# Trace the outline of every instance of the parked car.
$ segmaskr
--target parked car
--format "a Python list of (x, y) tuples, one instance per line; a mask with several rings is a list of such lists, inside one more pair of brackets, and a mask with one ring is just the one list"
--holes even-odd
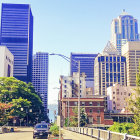
[(37, 136), (37, 139), (39, 137), (43, 137), (48, 138), (48, 134), (50, 133), (49, 128), (49, 124), (45, 122), (41, 122), (41, 123), (36, 124), (34, 128), (33, 134), (33, 138), (34, 140)]

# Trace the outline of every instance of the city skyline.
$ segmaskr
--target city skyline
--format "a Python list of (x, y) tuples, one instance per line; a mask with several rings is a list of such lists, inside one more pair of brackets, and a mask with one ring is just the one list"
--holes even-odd
[[(93, 53), (100, 53), (106, 44), (108, 40), (110, 40), (111, 29), (110, 28), (112, 19), (120, 15), (123, 9), (127, 9), (125, 10), (139, 20), (140, 18), (139, 1), (137, 0), (136, 2), (120, 1), (113, 2), (110, 0), (107, 4), (106, 2), (90, 1), (70, 1), (66, 2), (62, 0), (58, 2), (59, 1), (47, 1), (43, 0), (41, 4), (37, 1), (29, 0), (30, 1), (23, 0), (19, 1), (15, 0), (3, 0), (0, 2), (9, 3), (25, 3), (31, 4), (32, 11), (35, 17), (34, 36), (34, 53), (38, 51), (46, 52), (50, 52), (61, 53), (69, 57), (71, 52), (82, 53), (82, 52)], [(51, 72), (49, 78), (49, 84), (54, 86), (49, 86), (49, 103), (57, 103), (57, 98), (54, 98), (54, 96), (57, 97), (58, 91), (53, 89), (53, 87), (59, 87), (59, 75), (69, 75), (69, 63), (62, 59), (57, 56), (50, 56), (50, 68)], [(56, 73), (55, 77), (52, 76)]]

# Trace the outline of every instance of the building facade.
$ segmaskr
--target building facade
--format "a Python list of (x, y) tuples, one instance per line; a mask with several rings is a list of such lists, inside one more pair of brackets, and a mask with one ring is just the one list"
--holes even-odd
[(108, 42), (107, 46), (104, 48), (103, 53), (97, 56), (95, 60), (94, 69), (95, 88), (94, 94), (95, 93), (97, 95), (107, 95), (107, 87), (112, 86), (114, 85), (112, 84), (118, 83), (122, 85), (126, 85), (126, 59), (125, 57), (118, 54), (118, 52), (114, 46), (109, 42)]
[(32, 78), (32, 63), (33, 43), (33, 18), (30, 5), (26, 4), (8, 4), (4, 3), (3, 5), (2, 3), (1, 22), (1, 45), (7, 46), (7, 47), (11, 52), (14, 56), (14, 69), (13, 76), (16, 78), (25, 82), (31, 82)]
[(115, 84), (112, 86), (107, 88), (107, 106), (109, 111), (112, 111), (118, 113), (123, 112), (121, 113), (127, 112), (127, 108), (128, 104), (126, 103), (129, 101), (127, 101), (131, 94), (134, 93), (134, 89), (136, 88), (128, 86), (123, 86), (119, 84)]
[(140, 42), (138, 41), (134, 41), (136, 42), (127, 42), (122, 48), (122, 55), (126, 57), (127, 67), (126, 65), (127, 71), (127, 86), (136, 86), (136, 75), (139, 71), (138, 68), (140, 61)]
[(138, 23), (136, 19), (132, 16), (128, 14), (124, 11), (123, 12), (119, 17), (118, 15), (118, 18), (112, 20), (111, 27), (111, 41), (114, 46), (116, 46), (116, 47), (120, 54), (121, 54), (121, 49), (124, 44), (128, 41), (138, 41), (139, 39), (138, 27)]
[[(87, 126), (92, 127), (100, 127), (109, 126), (113, 124), (113, 119), (111, 118), (106, 118), (106, 116), (104, 116), (104, 97), (93, 97), (92, 95), (92, 98), (80, 98), (80, 108), (84, 108), (85, 112), (87, 116), (88, 122)], [(61, 119), (63, 120), (62, 123), (63, 125), (64, 123), (64, 121), (67, 117), (71, 122), (71, 116), (74, 116), (75, 115), (73, 111), (75, 107), (76, 108), (78, 104), (78, 98), (62, 98), (61, 103), (62, 101), (62, 115)], [(68, 102), (69, 100), (69, 104), (68, 106)]]
[[(80, 61), (80, 73), (85, 73), (86, 77), (86, 86), (87, 88), (90, 87), (94, 88), (94, 68), (93, 70), (94, 66), (94, 61), (98, 54), (78, 53), (71, 53), (71, 57), (70, 70), (71, 76), (73, 73), (74, 72), (78, 72), (78, 63), (73, 62), (76, 61)], [(94, 89), (93, 90), (94, 92)]]
[(48, 107), (48, 58), (49, 60), (48, 55), (48, 53), (43, 52), (39, 52), (35, 54), (33, 60), (33, 71), (32, 82), (36, 92), (39, 94), (43, 102), (43, 104), (45, 108), (45, 112), (47, 113)]
[(14, 58), (13, 54), (7, 49), (8, 48), (4, 46), (0, 46), (0, 77), (13, 77), (13, 72)]
[[(72, 76), (62, 76), (61, 75), (60, 80), (61, 94), (62, 98), (71, 97), (78, 97), (79, 95), (78, 96), (79, 90), (78, 92), (79, 80), (79, 73), (75, 72), (74, 72)], [(80, 97), (85, 97), (86, 95), (86, 86), (85, 75), (83, 72), (81, 76), (80, 74)]]

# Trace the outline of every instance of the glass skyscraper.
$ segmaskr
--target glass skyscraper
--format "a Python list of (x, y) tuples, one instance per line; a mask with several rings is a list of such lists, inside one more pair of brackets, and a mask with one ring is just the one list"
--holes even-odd
[(124, 11), (123, 12), (118, 18), (114, 19), (113, 20), (111, 24), (111, 40), (112, 44), (116, 47), (120, 54), (121, 54), (121, 49), (124, 44), (128, 41), (138, 41), (139, 39), (138, 28), (138, 24), (136, 19), (134, 19), (134, 17), (128, 14)]
[(45, 112), (47, 113), (48, 105), (48, 53), (43, 52), (39, 52), (35, 54), (33, 60), (33, 71), (32, 82), (36, 92), (39, 94), (43, 102), (43, 104), (45, 108)]
[(8, 4), (4, 3), (3, 5), (2, 3), (1, 22), (1, 45), (7, 46), (7, 47), (11, 52), (14, 56), (14, 69), (13, 76), (16, 78), (25, 82), (31, 82), (32, 78), (32, 62), (33, 42), (33, 18), (30, 5), (26, 4)]
[(78, 72), (78, 63), (73, 62), (76, 61), (80, 61), (80, 74), (85, 73), (86, 77), (86, 85), (87, 87), (91, 87), (94, 88), (94, 61), (98, 54), (96, 54), (88, 53), (90, 54), (86, 53), (71, 53), (71, 59), (70, 68), (71, 74), (72, 76), (73, 72)]

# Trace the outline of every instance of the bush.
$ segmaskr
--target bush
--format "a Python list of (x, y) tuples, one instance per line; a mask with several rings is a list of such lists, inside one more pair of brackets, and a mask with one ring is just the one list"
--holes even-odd
[(132, 134), (133, 134), (132, 131), (134, 124), (132, 123), (122, 123), (114, 122), (114, 123), (108, 130), (115, 132), (123, 133)]
[(52, 134), (52, 135), (57, 136), (59, 135), (59, 127), (55, 124), (53, 124), (50, 128), (50, 130)]

